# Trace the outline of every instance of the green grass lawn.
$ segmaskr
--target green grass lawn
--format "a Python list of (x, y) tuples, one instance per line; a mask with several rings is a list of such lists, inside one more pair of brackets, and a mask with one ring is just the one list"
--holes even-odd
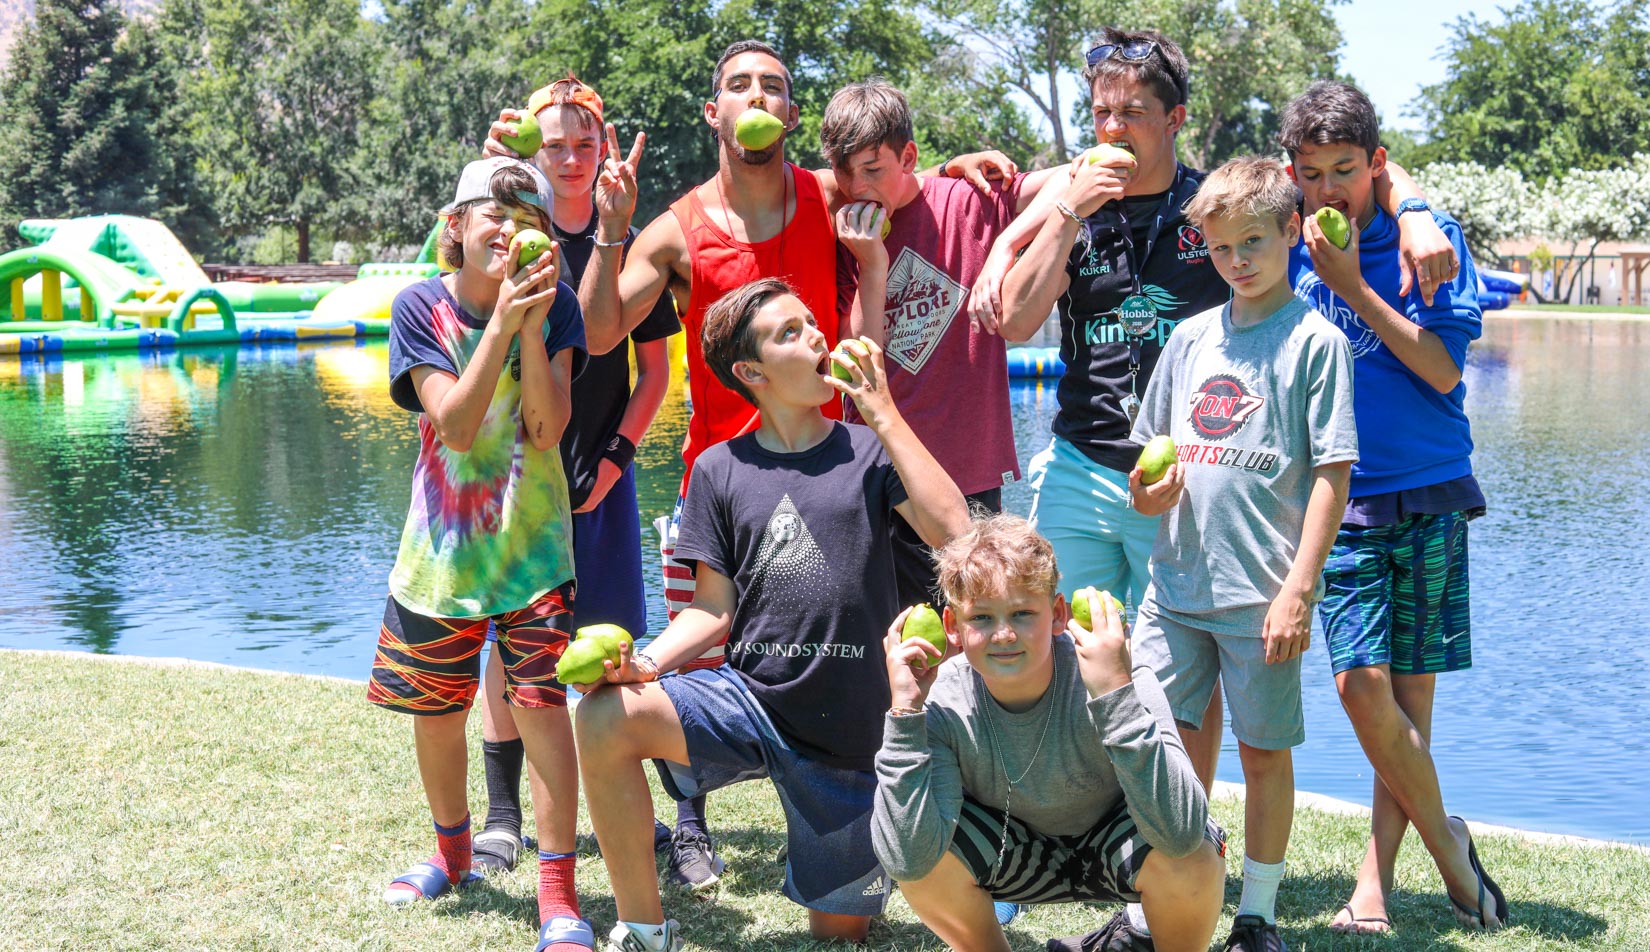
[[(535, 877), (530, 863), (462, 894), (400, 910), (378, 899), (388, 879), (432, 852), (432, 833), (414, 768), (409, 720), (368, 706), (362, 685), (302, 677), (0, 651), (0, 724), (0, 856), (6, 857), (10, 883), (0, 890), (0, 949), (335, 949), (530, 950), (536, 930)], [(1303, 810), (1297, 817), (1289, 871), (1280, 895), (1281, 927), (1291, 949), (1650, 949), (1650, 855), (1631, 849), (1541, 845), (1514, 838), (1480, 837), (1479, 851), (1506, 891), (1517, 925), (1485, 937), (1456, 929), (1435, 871), (1413, 839), (1401, 858), (1393, 907), (1396, 936), (1354, 940), (1325, 928), (1348, 893), (1365, 835), (1364, 820)], [(778, 895), (782, 817), (771, 788), (755, 783), (711, 796), (710, 819), (731, 870), (709, 902), (666, 891), (667, 911), (683, 922), (691, 948), (749, 951), (808, 948), (805, 913)], [(1048, 936), (1088, 931), (1112, 912), (1100, 907), (1060, 906), (1034, 909), (1009, 928), (1014, 947), (1037, 950)], [(939, 949), (897, 895), (871, 932), (873, 948)], [(587, 854), (578, 867), (583, 907), (601, 935), (613, 924), (613, 910), (601, 861)], [(1228, 918), (1240, 884), (1241, 836), (1234, 835), (1228, 858)], [(478, 726), (472, 753), (472, 804), (483, 812)], [(1215, 804), (1219, 822), (1237, 831), (1242, 805), (1224, 798)]]
[[(1650, 306), (1610, 305), (1580, 305), (1537, 302), (1533, 300), (1524, 303), (1514, 302), (1510, 304), (1508, 310), (1542, 313), (1567, 314), (1617, 314), (1650, 315)], [(1486, 316), (1494, 316), (1495, 311), (1486, 312)]]

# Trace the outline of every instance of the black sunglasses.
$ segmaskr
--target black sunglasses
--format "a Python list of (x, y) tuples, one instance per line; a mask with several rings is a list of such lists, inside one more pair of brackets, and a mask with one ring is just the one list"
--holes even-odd
[[(1091, 68), (1114, 56), (1126, 62), (1142, 63), (1150, 59), (1154, 53), (1161, 52), (1156, 42), (1148, 40), (1137, 40), (1118, 44), (1109, 43), (1097, 45), (1089, 50), (1086, 55), (1086, 65)], [(1178, 78), (1174, 75), (1167, 56), (1162, 56), (1165, 71), (1183, 102), (1186, 98), (1186, 90)]]
[(1150, 58), (1157, 48), (1155, 41), (1137, 40), (1121, 44), (1101, 44), (1090, 49), (1086, 55), (1086, 63), (1090, 68), (1115, 55), (1128, 62), (1142, 62)]

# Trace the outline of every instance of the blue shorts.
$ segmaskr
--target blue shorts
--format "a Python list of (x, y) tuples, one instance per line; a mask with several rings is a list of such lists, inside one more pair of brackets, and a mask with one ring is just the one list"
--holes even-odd
[(1319, 607), (1333, 670), (1337, 674), (1353, 668), (1387, 664), (1393, 674), (1413, 675), (1462, 670), (1471, 667), (1470, 610), (1468, 575), (1468, 520), (1464, 512), (1439, 515), (1410, 515), (1393, 524), (1369, 527), (1342, 525), (1324, 567), (1325, 596)]
[(769, 777), (777, 791), (786, 816), (788, 850), (783, 891), (788, 898), (808, 909), (834, 914), (864, 916), (881, 914), (886, 903), (889, 880), (872, 850), (870, 824), (876, 781), (874, 772), (835, 768), (803, 757), (782, 738), (738, 673), (724, 666), (667, 676), (658, 680), (676, 710), (685, 735), (690, 764), (686, 765), (657, 760), (665, 790), (678, 801), (747, 780)]
[[(578, 597), (571, 629), (601, 623), (619, 624), (638, 639), (647, 634), (647, 617), (640, 542), (640, 524), (633, 467), (627, 467), (600, 504), (590, 512), (573, 514), (574, 564), (581, 570), (577, 585)], [(496, 642), (496, 628), (490, 626), (487, 635), (488, 642)]]
[(1148, 566), (1161, 518), (1141, 515), (1130, 507), (1127, 476), (1091, 460), (1069, 441), (1055, 436), (1048, 448), (1034, 456), (1027, 467), (1029, 480), (1035, 492), (1029, 517), (1031, 523), (1052, 545), (1063, 579), (1069, 582), (1068, 590), (1090, 585), (1119, 595), (1128, 590), (1131, 602), (1138, 608), (1149, 580)]

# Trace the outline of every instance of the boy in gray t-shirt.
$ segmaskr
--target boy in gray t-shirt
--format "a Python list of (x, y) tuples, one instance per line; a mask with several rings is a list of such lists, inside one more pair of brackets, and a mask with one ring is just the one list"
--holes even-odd
[[(1207, 798), (1174, 728), (1163, 692), (1149, 669), (1133, 669), (1123, 620), (1109, 597), (1088, 595), (1093, 631), (1069, 619), (1051, 544), (1019, 516), (1004, 514), (977, 519), (937, 555), (948, 655), (962, 655), (941, 665), (942, 650), (918, 637), (901, 642), (910, 608), (897, 617), (884, 640), (891, 701), (877, 763), (871, 838), (878, 856), (919, 918), (953, 949), (1007, 951), (992, 903), (1138, 902), (1154, 931), (1157, 950), (1206, 950), (1219, 916), (1224, 880), (1224, 834), (1208, 819)], [(1120, 912), (1100, 930), (1057, 949), (1131, 947), (1127, 914)]]
[(1276, 160), (1254, 157), (1232, 160), (1210, 175), (1186, 211), (1203, 231), (1213, 264), (1235, 293), (1228, 304), (1185, 321), (1172, 336), (1148, 389), (1131, 437), (1142, 444), (1163, 433), (1174, 439), (1178, 462), (1159, 480), (1147, 486), (1138, 465), (1129, 476), (1135, 508), (1148, 515), (1167, 513), (1160, 526), (1134, 638), (1137, 660), (1155, 669), (1176, 720), (1192, 727), (1199, 742), (1220, 734), (1196, 729), (1218, 679), (1224, 682), (1247, 788), (1244, 888), (1227, 949), (1282, 950), (1274, 912), (1293, 813), (1292, 747), (1304, 742), (1299, 661), (1309, 642), (1311, 607), (1321, 595), (1321, 571), (1346, 503), (1350, 466), (1357, 457), (1349, 344), (1333, 325), (1294, 297), (1288, 278), (1289, 251), (1301, 232), (1294, 187)]

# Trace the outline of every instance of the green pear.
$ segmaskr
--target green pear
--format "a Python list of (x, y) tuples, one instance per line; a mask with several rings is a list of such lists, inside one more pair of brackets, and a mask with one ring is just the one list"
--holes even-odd
[[(833, 353), (841, 354), (860, 366), (863, 372), (865, 366), (860, 363), (863, 347), (857, 348), (849, 345), (859, 343), (852, 338), (845, 338), (838, 344)], [(842, 381), (852, 383), (852, 373), (834, 360), (828, 360), (830, 372), (833, 376)]]
[(1347, 248), (1350, 240), (1350, 229), (1348, 220), (1342, 212), (1331, 206), (1323, 206), (1315, 214), (1319, 228), (1329, 240), (1338, 247), (1343, 249)]
[(743, 148), (753, 151), (762, 151), (773, 145), (780, 137), (784, 131), (784, 123), (778, 118), (764, 110), (752, 108), (742, 113), (736, 120), (735, 138)]
[(513, 122), (517, 132), (500, 136), (503, 144), (517, 153), (524, 159), (530, 158), (539, 151), (543, 143), (541, 129), (535, 116), (528, 114)]
[(519, 269), (528, 267), (535, 263), (543, 253), (549, 250), (551, 241), (546, 234), (536, 229), (529, 228), (516, 233), (511, 242), (510, 248)]
[(1070, 597), (1071, 612), (1075, 621), (1086, 630), (1093, 630), (1092, 614), (1089, 601), (1091, 595), (1110, 602), (1117, 613), (1121, 616), (1124, 610), (1124, 605), (1107, 591), (1098, 591), (1092, 585), (1074, 591)]
[(1133, 153), (1128, 150), (1109, 143), (1102, 143), (1090, 149), (1085, 153), (1087, 164), (1101, 164), (1112, 167), (1135, 167), (1137, 163)]
[[(947, 647), (947, 640), (939, 613), (927, 603), (920, 603), (907, 615), (901, 630), (901, 641), (919, 638), (933, 645), (943, 654)], [(923, 661), (917, 666), (925, 668), (934, 660), (925, 655)]]
[(610, 624), (597, 624), (576, 629), (575, 636), (563, 653), (555, 669), (557, 680), (563, 684), (584, 684), (601, 680), (605, 672), (604, 661), (610, 661), (617, 665), (621, 662), (621, 646), (634, 644), (629, 632), (621, 626)]
[(1160, 434), (1148, 442), (1140, 454), (1137, 465), (1142, 469), (1142, 484), (1149, 485), (1161, 480), (1166, 474), (1168, 470), (1177, 460), (1177, 448), (1172, 438), (1165, 434)]

